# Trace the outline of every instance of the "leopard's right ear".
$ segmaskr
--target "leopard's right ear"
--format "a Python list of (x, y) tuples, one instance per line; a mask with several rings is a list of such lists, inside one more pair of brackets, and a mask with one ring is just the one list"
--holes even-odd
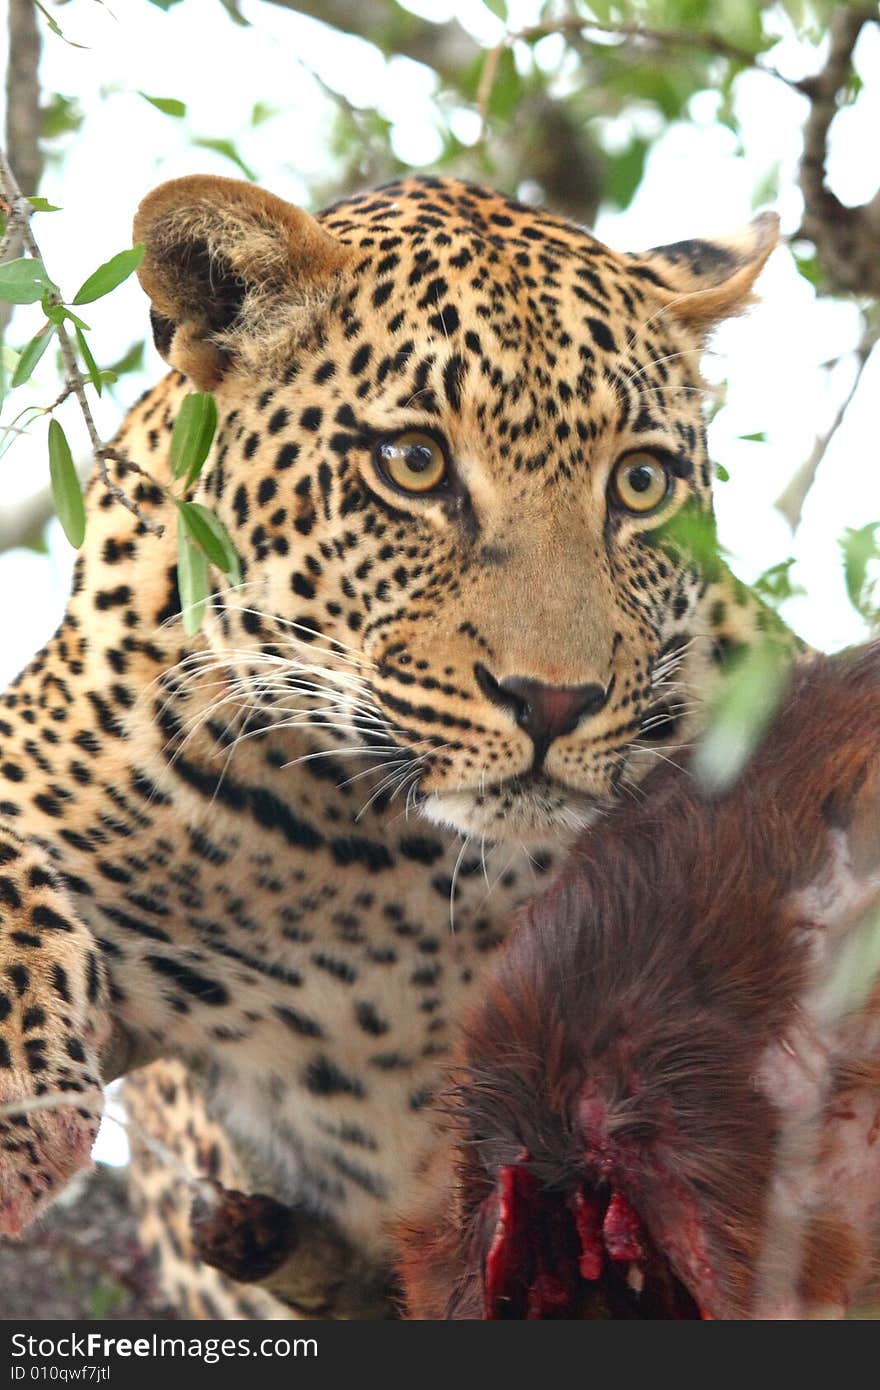
[(350, 249), (330, 235), (306, 212), (249, 183), (219, 177), (195, 175), (164, 183), (145, 198), (134, 217), (134, 242), (144, 242), (147, 251), (137, 274), (152, 303), (151, 315), (156, 344), (162, 356), (203, 390), (212, 390), (232, 366), (266, 370), (304, 327), (318, 306), (332, 296), (340, 274), (353, 256)]
[(779, 218), (774, 212), (763, 212), (736, 233), (722, 237), (693, 239), (659, 247), (625, 257), (636, 273), (646, 278), (653, 294), (666, 302), (666, 311), (670, 316), (699, 329), (709, 329), (723, 319), (739, 313), (751, 303), (754, 283), (779, 239)]

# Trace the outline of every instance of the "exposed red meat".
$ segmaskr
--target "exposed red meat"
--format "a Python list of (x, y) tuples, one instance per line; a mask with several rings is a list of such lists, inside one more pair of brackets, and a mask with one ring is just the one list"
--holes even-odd
[(499, 1208), (497, 1225), (484, 1265), (485, 1318), (490, 1319), (561, 1319), (648, 1316), (646, 1309), (653, 1309), (651, 1316), (688, 1319), (701, 1316), (695, 1304), (654, 1247), (637, 1214), (619, 1189), (598, 1193), (581, 1184), (567, 1195), (543, 1189), (528, 1167), (526, 1154), (520, 1163), (507, 1165), (499, 1172)]

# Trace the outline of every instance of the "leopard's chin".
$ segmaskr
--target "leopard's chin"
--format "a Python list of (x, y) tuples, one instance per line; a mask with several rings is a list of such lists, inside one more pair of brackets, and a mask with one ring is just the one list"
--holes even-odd
[(466, 835), (479, 836), (491, 841), (507, 841), (526, 846), (566, 846), (582, 831), (594, 823), (608, 808), (608, 802), (564, 785), (543, 774), (531, 775), (478, 789), (447, 793), (429, 792), (420, 797), (418, 803), (421, 814), (434, 823)]

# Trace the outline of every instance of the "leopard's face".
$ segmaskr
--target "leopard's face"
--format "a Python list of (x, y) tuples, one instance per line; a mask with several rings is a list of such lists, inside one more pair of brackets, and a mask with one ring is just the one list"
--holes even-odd
[(205, 499), (224, 520), (243, 558), (244, 587), (222, 599), (210, 640), (235, 658), (265, 706), (295, 722), (317, 723), (388, 771), (381, 795), (415, 803), (429, 819), (481, 837), (535, 840), (577, 831), (645, 773), (652, 744), (680, 743), (687, 735), (686, 688), (697, 653), (687, 646), (704, 581), (682, 549), (660, 543), (659, 531), (685, 506), (710, 514), (710, 481), (697, 362), (704, 321), (673, 312), (675, 304), (713, 293), (737, 275), (735, 253), (706, 243), (687, 244), (686, 269), (697, 289), (682, 290), (673, 277), (678, 248), (655, 260), (611, 253), (578, 228), (451, 180), (411, 181), (335, 206), (320, 219), (321, 235), (340, 252), (323, 295), (283, 316), (259, 307), (271, 351), (242, 350), (235, 323), (212, 339), (224, 346), (223, 369), (213, 383), (222, 419), (214, 461), (203, 476)]

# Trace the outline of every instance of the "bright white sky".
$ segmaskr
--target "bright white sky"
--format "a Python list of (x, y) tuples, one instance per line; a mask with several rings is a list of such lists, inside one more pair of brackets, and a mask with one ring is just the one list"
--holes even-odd
[[(333, 171), (326, 152), (334, 110), (310, 69), (360, 105), (376, 104), (392, 123), (395, 152), (415, 165), (429, 165), (440, 151), (430, 103), (434, 85), (429, 71), (402, 58), (388, 63), (371, 46), (260, 0), (242, 0), (253, 28), (233, 25), (217, 0), (186, 0), (166, 14), (144, 0), (73, 0), (55, 11), (68, 37), (87, 47), (77, 50), (46, 32), (43, 88), (76, 97), (87, 117), (82, 130), (47, 167), (41, 192), (65, 211), (35, 218), (34, 227), (49, 271), (70, 295), (95, 266), (130, 243), (131, 214), (145, 191), (166, 178), (200, 170), (235, 175), (235, 168), (218, 154), (191, 146), (192, 136), (231, 138), (262, 181), (280, 195), (300, 202)], [(708, 374), (729, 381), (728, 400), (711, 427), (712, 456), (732, 474), (716, 491), (721, 537), (746, 580), (794, 552), (799, 562), (794, 576), (808, 592), (788, 605), (784, 615), (812, 642), (829, 650), (863, 638), (865, 629), (844, 596), (837, 541), (844, 528), (880, 519), (880, 473), (874, 405), (880, 393), (880, 352), (867, 366), (857, 398), (826, 456), (795, 541), (773, 502), (834, 416), (853, 379), (857, 316), (853, 307), (817, 300), (783, 249), (774, 255), (760, 285), (764, 302), (718, 334)], [(736, 106), (743, 137), (742, 155), (730, 131), (713, 124), (717, 100), (707, 93), (693, 103), (694, 126), (674, 126), (655, 150), (638, 196), (626, 213), (600, 216), (596, 232), (616, 248), (635, 249), (697, 234), (730, 230), (751, 218), (753, 190), (779, 162), (783, 230), (794, 231), (801, 211), (794, 179), (806, 102), (774, 78), (746, 73), (738, 81)], [(0, 557), (0, 682), (12, 676), (51, 632), (63, 609), (73, 554), (55, 523), (48, 558), (17, 550)], [(857, 103), (839, 116), (832, 131), (831, 184), (846, 203), (870, 199), (880, 183), (880, 29), (863, 30), (855, 62), (865, 85)], [(98, 362), (109, 363), (147, 333), (147, 303), (134, 281), (86, 313)], [(0, 507), (45, 484), (45, 421), (38, 422), (31, 441), (18, 443), (0, 462)], [(486, 43), (498, 38), (502, 26), (478, 0), (414, 0), (410, 7), (432, 18), (456, 16)], [(95, 410), (99, 429), (109, 438), (128, 403), (164, 369), (152, 352), (144, 376), (123, 378), (119, 400), (106, 394)], [(773, 52), (772, 62), (792, 78), (816, 70), (822, 55), (787, 38)], [(17, 391), (14, 406), (52, 401), (58, 389), (47, 355), (35, 384)], [(170, 120), (143, 101), (138, 91), (187, 101), (186, 121)], [(21, 345), (39, 323), (38, 311), (26, 310), (16, 317), (9, 341)], [(511, 0), (512, 28), (535, 21), (538, 0)], [(84, 456), (88, 447), (75, 408), (64, 407), (63, 422)], [(275, 117), (253, 129), (249, 119), (256, 100), (278, 109)], [(547, 39), (540, 58), (553, 62), (557, 40)], [(741, 442), (738, 436), (765, 431), (768, 443)], [(457, 133), (466, 140), (474, 124), (463, 115)], [(820, 364), (842, 357), (829, 379)], [(629, 127), (620, 122), (610, 137), (624, 138)], [(650, 128), (650, 112), (633, 116)]]

